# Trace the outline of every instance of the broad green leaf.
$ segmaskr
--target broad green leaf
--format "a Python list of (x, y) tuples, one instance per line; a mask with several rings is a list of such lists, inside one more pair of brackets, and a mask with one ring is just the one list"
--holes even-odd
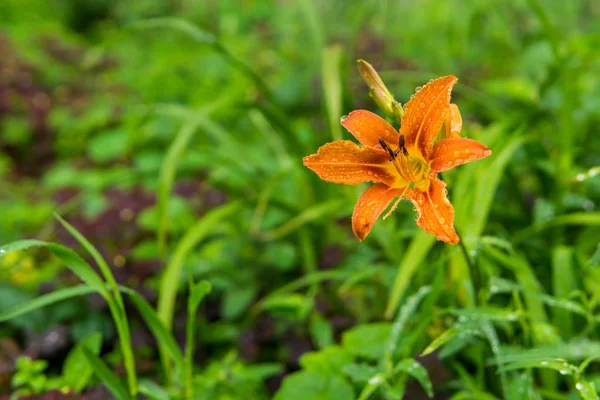
[(62, 376), (66, 385), (77, 393), (81, 393), (86, 387), (93, 373), (93, 369), (88, 360), (83, 352), (84, 347), (97, 356), (100, 351), (102, 343), (102, 337), (100, 333), (96, 333), (87, 337), (76, 345), (70, 352), (66, 358), (63, 365), (63, 371)]
[(131, 398), (126, 388), (118, 378), (100, 358), (93, 353), (86, 347), (82, 347), (82, 351), (84, 355), (93, 369), (95, 374), (98, 378), (108, 389), (115, 397), (118, 400), (130, 400)]
[(390, 335), (392, 327), (391, 323), (371, 323), (357, 326), (343, 333), (342, 338), (342, 346), (349, 352), (357, 356), (379, 361), (384, 356), (386, 343)]
[(212, 289), (212, 285), (207, 281), (202, 281), (193, 285), (191, 294), (190, 295), (189, 305), (191, 312), (195, 312), (200, 304), (204, 297), (210, 293)]
[(351, 385), (343, 379), (337, 376), (305, 371), (300, 371), (287, 376), (284, 380), (281, 387), (274, 397), (274, 400), (352, 400), (356, 398)]
[(345, 349), (338, 346), (331, 346), (319, 351), (306, 353), (302, 355), (299, 362), (303, 369), (304, 370), (318, 373), (326, 375), (338, 375), (342, 376), (342, 371), (345, 365), (351, 364), (353, 360), (352, 354)]
[(334, 334), (333, 329), (329, 321), (325, 318), (319, 313), (315, 311), (311, 314), (310, 319), (310, 332), (311, 336), (318, 347), (322, 349), (326, 348), (330, 346), (334, 343)]
[(342, 369), (345, 374), (349, 376), (352, 381), (358, 383), (365, 383), (375, 376), (378, 372), (377, 368), (367, 364), (362, 363), (360, 364), (353, 363), (351, 364), (344, 365)]
[(417, 380), (426, 392), (429, 397), (432, 398), (434, 393), (433, 392), (433, 387), (426, 369), (419, 363), (415, 360), (411, 358), (402, 360), (394, 366), (394, 373), (396, 374), (400, 372), (403, 372), (408, 374)]

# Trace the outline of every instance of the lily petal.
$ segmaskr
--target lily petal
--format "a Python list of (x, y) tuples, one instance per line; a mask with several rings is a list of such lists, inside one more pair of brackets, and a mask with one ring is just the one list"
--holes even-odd
[(457, 104), (450, 104), (449, 111), (446, 116), (445, 127), (446, 138), (453, 137), (460, 137), (460, 133), (462, 128), (462, 117), (458, 108)]
[(368, 147), (360, 147), (352, 141), (341, 140), (325, 144), (319, 148), (317, 153), (303, 158), (303, 164), (315, 172), (323, 180), (336, 183), (349, 184), (354, 184), (366, 182), (386, 183), (391, 185), (396, 179), (392, 165), (388, 160), (388, 155), (375, 149)]
[(378, 115), (366, 110), (357, 110), (352, 112), (346, 117), (341, 119), (341, 123), (359, 142), (366, 146), (375, 147), (381, 149), (379, 142), (381, 137), (385, 142), (396, 147), (399, 140), (399, 135), (395, 128)]
[(413, 98), (406, 103), (404, 114), (402, 118), (400, 134), (405, 136), (406, 147), (411, 151), (411, 147), (417, 147), (423, 156), (427, 159), (432, 149), (432, 142), (440, 130), (448, 112), (452, 88), (459, 79), (454, 76), (446, 76), (434, 80), (425, 85), (422, 89), (415, 94)]
[(446, 183), (436, 178), (430, 180), (429, 188), (425, 191), (414, 189), (407, 193), (407, 198), (412, 201), (417, 210), (418, 216), (417, 225), (421, 227), (427, 232), (435, 234), (438, 240), (453, 244), (457, 244), (460, 240), (453, 226), (454, 216), (454, 210), (452, 205), (447, 198)]
[(394, 198), (403, 196), (407, 188), (393, 188), (383, 184), (376, 184), (367, 188), (360, 197), (354, 209), (352, 220), (352, 227), (355, 235), (361, 242), (369, 234), (373, 226), (378, 218), (388, 206)]
[(436, 142), (431, 156), (431, 162), (430, 166), (433, 173), (445, 171), (459, 165), (487, 157), (492, 154), (491, 150), (481, 143), (475, 140), (471, 139), (456, 137), (443, 139)]

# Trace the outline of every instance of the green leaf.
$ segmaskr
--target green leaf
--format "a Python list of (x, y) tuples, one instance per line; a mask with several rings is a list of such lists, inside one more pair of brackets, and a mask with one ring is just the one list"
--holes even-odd
[(341, 140), (342, 136), (341, 127), (339, 120), (342, 113), (342, 92), (340, 74), (340, 69), (342, 53), (342, 47), (339, 45), (332, 45), (323, 49), (322, 66), (323, 87), (325, 102), (327, 110), (329, 125), (333, 140)]
[(94, 354), (86, 347), (82, 347), (82, 351), (98, 378), (108, 389), (115, 397), (118, 400), (129, 400), (131, 399), (126, 388), (118, 378), (99, 357)]
[(408, 374), (417, 380), (426, 392), (429, 397), (433, 397), (433, 387), (426, 369), (422, 365), (412, 358), (402, 360), (394, 366), (394, 374), (401, 372), (407, 373)]
[[(160, 170), (157, 200), (158, 214), (158, 237), (159, 251), (162, 257), (165, 258), (167, 236), (169, 221), (167, 209), (176, 172), (178, 166), (183, 154), (188, 147), (202, 120), (199, 118), (189, 118), (183, 124), (179, 132), (168, 149)], [(190, 24), (185, 23), (186, 26)]]
[(158, 303), (158, 315), (168, 330), (171, 330), (173, 312), (180, 281), (181, 271), (188, 254), (193, 250), (195, 246), (213, 231), (223, 220), (239, 210), (241, 203), (231, 203), (210, 211), (199, 220), (193, 227), (188, 230), (184, 236), (179, 242), (169, 263), (161, 279)]
[(468, 337), (477, 336), (481, 336), (482, 334), (477, 324), (471, 322), (461, 323), (460, 322), (455, 324), (450, 328), (444, 332), (433, 341), (421, 354), (421, 356), (427, 355), (433, 352), (445, 344), (453, 338), (458, 335), (464, 338)]
[(88, 285), (84, 284), (82, 285), (60, 289), (44, 295), (39, 296), (22, 304), (20, 304), (0, 314), (0, 322), (3, 322), (29, 312), (63, 300), (92, 293), (96, 291)]
[(139, 382), (139, 387), (140, 393), (147, 397), (151, 400), (171, 400), (171, 396), (169, 395), (168, 391), (163, 388), (154, 382), (150, 380), (144, 379)]
[(284, 380), (280, 389), (275, 395), (274, 400), (353, 400), (355, 397), (352, 386), (343, 379), (337, 376), (305, 371), (301, 371), (287, 376)]
[(408, 298), (400, 310), (393, 324), (389, 338), (386, 345), (386, 349), (391, 357), (393, 356), (409, 319), (416, 311), (418, 306), (425, 296), (427, 296), (431, 291), (431, 286), (423, 286), (413, 295)]
[(399, 267), (391, 292), (385, 312), (385, 318), (392, 319), (401, 300), (414, 275), (422, 263), (431, 248), (435, 243), (435, 236), (419, 231), (411, 242)]
[(81, 393), (86, 387), (93, 373), (93, 368), (83, 352), (84, 347), (97, 356), (100, 351), (102, 343), (102, 335), (99, 333), (94, 333), (78, 343), (70, 352), (66, 358), (63, 367), (63, 371), (62, 375), (64, 380), (64, 384), (73, 390), (77, 393)]
[(344, 365), (342, 369), (344, 373), (350, 377), (353, 382), (360, 383), (365, 383), (367, 382), (378, 373), (377, 368), (367, 364), (361, 363), (359, 364), (354, 363), (350, 364)]
[(482, 174), (478, 175), (475, 183), (472, 205), (474, 206), (468, 208), (468, 212), (461, 212), (460, 215), (469, 215), (468, 222), (462, 218), (460, 222), (464, 223), (463, 234), (465, 236), (479, 237), (483, 233), (494, 198), (498, 186), (503, 175), (505, 169), (516, 150), (526, 142), (528, 138), (522, 135), (522, 130), (516, 132), (506, 145), (496, 154), (492, 156), (492, 162), (487, 164), (487, 167)]
[(508, 394), (509, 394), (508, 398), (512, 400), (528, 400), (532, 399), (533, 387), (533, 380), (530, 373), (522, 373), (516, 377), (510, 386)]
[(379, 360), (384, 357), (386, 343), (389, 338), (392, 328), (391, 323), (382, 322), (384, 323), (375, 323), (360, 325), (349, 330), (343, 333), (342, 338), (342, 347), (352, 354), (372, 360)]
[(237, 285), (227, 290), (224, 294), (222, 308), (223, 318), (227, 320), (231, 320), (241, 315), (248, 307), (257, 294), (257, 287), (251, 283), (247, 283), (244, 285)]
[(322, 349), (332, 345), (334, 342), (334, 336), (333, 329), (331, 325), (328, 320), (324, 318), (321, 314), (315, 311), (311, 314), (310, 321), (310, 332), (311, 336), (318, 347)]
[(280, 226), (268, 231), (262, 233), (261, 236), (262, 240), (267, 241), (273, 241), (285, 236), (299, 229), (303, 226), (311, 222), (317, 221), (330, 216), (337, 214), (345, 202), (338, 200), (331, 200), (327, 202), (320, 203), (305, 209), (295, 217), (289, 220)]
[(212, 285), (207, 281), (201, 281), (193, 285), (191, 294), (190, 295), (189, 306), (192, 313), (194, 314), (204, 297), (210, 293), (212, 289)]
[(537, 368), (544, 368), (556, 370), (562, 375), (575, 375), (578, 371), (576, 367), (568, 363), (565, 359), (545, 357), (543, 358), (532, 359), (515, 362), (508, 364), (499, 369), (499, 371), (507, 371), (520, 369)]
[(353, 362), (352, 354), (346, 350), (338, 346), (331, 346), (319, 351), (306, 353), (300, 357), (299, 362), (303, 369), (307, 371), (314, 372), (326, 375), (343, 375), (342, 373), (344, 366)]
[(167, 350), (167, 354), (172, 358), (181, 374), (184, 370), (184, 360), (180, 348), (170, 332), (166, 328), (154, 310), (143, 297), (133, 290), (125, 287), (120, 287), (121, 291), (130, 297), (149, 329), (150, 329), (157, 340), (157, 342)]
[[(127, 373), (129, 387), (131, 395), (135, 395), (137, 391), (137, 381), (134, 357), (131, 342), (128, 321), (122, 297), (115, 279), (109, 266), (94, 246), (79, 232), (59, 215), (55, 213), (54, 216), (63, 226), (86, 250), (93, 258), (97, 264), (101, 272), (112, 291), (112, 297), (110, 293), (106, 293), (104, 297), (108, 301), (110, 311), (116, 326), (120, 341), (120, 347), (123, 354), (124, 362)], [(84, 262), (85, 266), (92, 271), (94, 277), (98, 275)], [(102, 290), (106, 290), (102, 282)]]
[(599, 398), (597, 393), (593, 384), (581, 378), (577, 380), (577, 382), (575, 386), (577, 390), (581, 396), (584, 400), (598, 400)]
[(101, 163), (111, 161), (124, 155), (127, 151), (129, 142), (128, 133), (122, 129), (112, 129), (104, 132), (99, 135), (92, 138), (89, 142), (87, 147), (91, 159), (96, 162)]

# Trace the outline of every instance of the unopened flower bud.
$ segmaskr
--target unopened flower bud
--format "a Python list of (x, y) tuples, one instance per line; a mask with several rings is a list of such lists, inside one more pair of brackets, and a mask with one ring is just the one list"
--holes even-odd
[(393, 97), (371, 64), (363, 60), (358, 60), (358, 68), (361, 75), (366, 84), (369, 86), (369, 93), (381, 110), (388, 116), (395, 119), (399, 119), (401, 116), (403, 111), (401, 105)]

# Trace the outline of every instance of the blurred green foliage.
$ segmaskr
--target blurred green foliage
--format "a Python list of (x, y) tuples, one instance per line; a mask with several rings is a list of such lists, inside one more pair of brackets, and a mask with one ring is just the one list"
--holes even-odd
[[(531, 399), (596, 398), (594, 384), (600, 384), (598, 319), (600, 247), (600, 178), (600, 141), (596, 132), (600, 117), (600, 9), (594, 0), (560, 2), (549, 0), (290, 1), (236, 0), (206, 1), (2, 0), (0, 12), (0, 246), (29, 237), (73, 247), (92, 267), (56, 246), (37, 250), (11, 245), (0, 247), (0, 392), (37, 394), (57, 390), (94, 394), (101, 382), (125, 399), (132, 388), (151, 398), (242, 398), (311, 399), (424, 398)], [(362, 188), (325, 183), (302, 165), (301, 159), (332, 139), (351, 139), (335, 122), (353, 109), (376, 109), (355, 66), (359, 57), (375, 65), (396, 99), (404, 103), (427, 80), (450, 73), (461, 78), (452, 97), (464, 116), (463, 134), (491, 147), (494, 156), (444, 173), (456, 214), (455, 223), (468, 253), (439, 242), (416, 227), (412, 209), (405, 201), (389, 219), (378, 222), (367, 240), (360, 244), (351, 234), (348, 218)], [(76, 284), (104, 261), (108, 269), (85, 283), (116, 280), (125, 298), (121, 309), (118, 291)], [(100, 253), (89, 258), (90, 246), (55, 222), (53, 210), (70, 222)], [(201, 280), (210, 281), (213, 291), (200, 303)], [(475, 280), (466, 258), (477, 268)]]

